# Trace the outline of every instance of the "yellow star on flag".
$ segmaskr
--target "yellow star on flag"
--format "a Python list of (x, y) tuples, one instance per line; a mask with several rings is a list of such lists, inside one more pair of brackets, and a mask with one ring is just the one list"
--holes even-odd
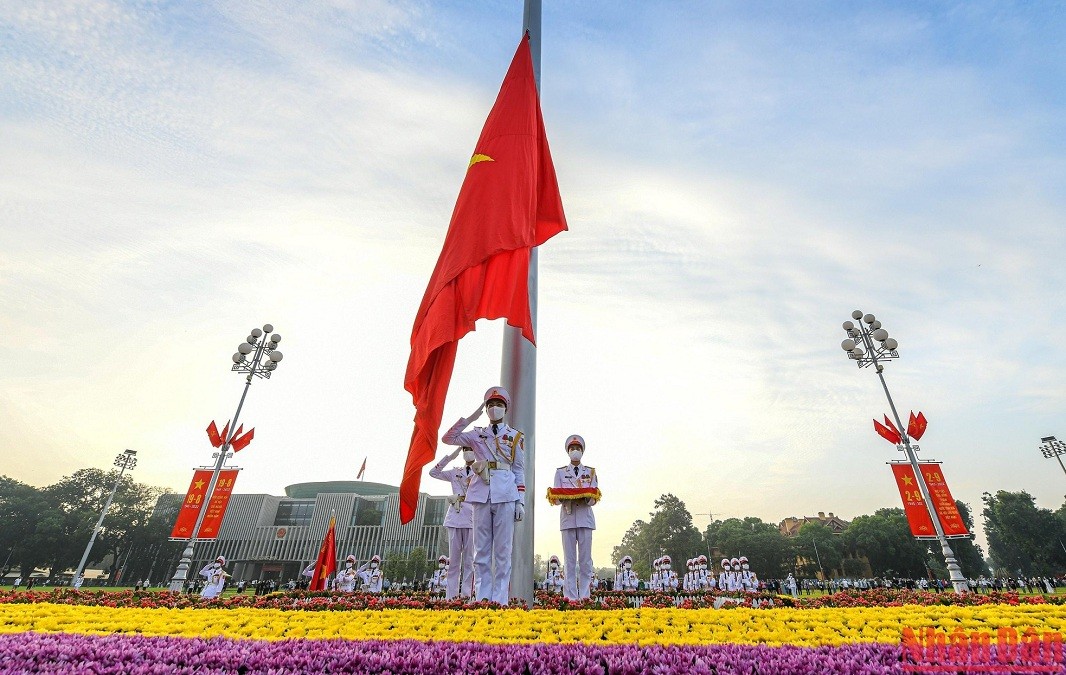
[(206, 482), (201, 479), (202, 480), (197, 480), (194, 484), (194, 485), (197, 491), (198, 490), (202, 489)]
[(471, 158), (468, 165), (468, 169), (474, 165), (474, 164), (487, 161), (491, 162), (495, 160), (490, 156), (478, 153), (475, 153)]
[(328, 575), (328, 571), (326, 567), (323, 567), (319, 578), (321, 579), (325, 579)]
[(902, 481), (908, 486), (912, 484), (913, 480), (910, 476), (904, 474), (901, 478)]

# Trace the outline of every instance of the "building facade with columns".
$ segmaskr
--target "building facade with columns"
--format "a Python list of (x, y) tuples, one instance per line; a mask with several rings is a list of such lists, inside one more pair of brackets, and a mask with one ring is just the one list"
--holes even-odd
[[(399, 521), (399, 490), (397, 486), (361, 481), (330, 481), (296, 484), (286, 487), (284, 497), (262, 494), (233, 494), (219, 529), (218, 539), (197, 542), (191, 575), (219, 555), (224, 555), (234, 580), (279, 580), (299, 579), (302, 569), (316, 560), (332, 513), (336, 515), (337, 556), (341, 560), (351, 553), (362, 563), (377, 553), (383, 557), (406, 555), (421, 547), (430, 561), (447, 552), (447, 536), (442, 524), (449, 504), (446, 497), (420, 494), (416, 517), (406, 526)], [(160, 497), (155, 510), (162, 516), (172, 511), (175, 517), (184, 495), (169, 494)], [(177, 563), (175, 559), (171, 564), (171, 574)]]

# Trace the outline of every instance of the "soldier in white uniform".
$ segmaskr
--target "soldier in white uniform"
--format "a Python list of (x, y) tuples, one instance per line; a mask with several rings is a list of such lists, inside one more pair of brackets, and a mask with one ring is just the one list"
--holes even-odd
[[(504, 419), (511, 400), (507, 391), (501, 387), (492, 387), (485, 393), (484, 402), (469, 418), (462, 418), (441, 438), (445, 444), (470, 447), (477, 458), (471, 467), (480, 477), (470, 482), (465, 501), (471, 504), (473, 516), (474, 572), (475, 597), (478, 601), (488, 600), (507, 605), (510, 597), (511, 560), (515, 522), (524, 518), (525, 466), (523, 433), (505, 424)], [(483, 409), (487, 414), (491, 425), (463, 431), (481, 416)]]
[(741, 570), (739, 558), (734, 557), (729, 560), (731, 573), (730, 578), (730, 591), (739, 591), (743, 589)]
[(346, 559), (344, 568), (338, 572), (334, 581), (334, 589), (339, 592), (354, 593), (356, 586), (359, 577), (355, 569), (356, 557), (353, 555), (348, 555)]
[(620, 572), (616, 575), (615, 586), (615, 590), (622, 591), (635, 591), (638, 589), (639, 581), (636, 574), (632, 569), (632, 558), (626, 554), (620, 561)]
[(558, 594), (563, 592), (564, 584), (564, 575), (560, 565), (560, 561), (556, 555), (552, 555), (549, 559), (545, 580), (545, 590), (553, 594)]
[(719, 576), (718, 585), (719, 590), (724, 591), (728, 591), (733, 590), (732, 573), (729, 559), (723, 558), (721, 562), (722, 567), (722, 571)]
[[(438, 569), (435, 570), (429, 582), (428, 589), (431, 593), (446, 592), (448, 586), (449, 574), (449, 558), (443, 555), (438, 558)], [(446, 596), (446, 599), (450, 599), (455, 596)]]
[(745, 591), (756, 592), (759, 588), (757, 575), (750, 568), (749, 561), (745, 556), (741, 556), (739, 560), (741, 567), (740, 577), (741, 581), (741, 589)]
[(381, 559), (379, 555), (374, 555), (370, 560), (359, 567), (356, 571), (362, 582), (363, 592), (378, 594), (382, 592), (383, 588), (384, 577), (381, 568)]
[(661, 572), (660, 568), (661, 564), (661, 558), (653, 560), (653, 570), (650, 577), (648, 587), (653, 592), (658, 592), (662, 590), (661, 579)]
[[(593, 562), (591, 556), (592, 534), (596, 527), (592, 506), (597, 502), (593, 496), (580, 500), (563, 500), (560, 505), (560, 521), (566, 582), (564, 594), (568, 599), (577, 600), (590, 597), (591, 582), (593, 574)], [(598, 479), (595, 469), (584, 465), (581, 461), (586, 444), (580, 435), (572, 435), (566, 439), (564, 446), (570, 458), (570, 463), (556, 470), (553, 488), (582, 488), (592, 490), (598, 489)]]
[(201, 593), (201, 597), (206, 598), (215, 598), (221, 595), (225, 585), (225, 581), (230, 575), (225, 572), (224, 567), (226, 561), (224, 557), (220, 555), (214, 562), (207, 565), (200, 571), (200, 575), (205, 577), (206, 581)]
[[(459, 596), (469, 598), (474, 591), (473, 576), (474, 555), (473, 536), (473, 510), (470, 504), (466, 501), (469, 488), (472, 483), (480, 480), (472, 467), (476, 458), (473, 450), (468, 447), (458, 449), (446, 456), (430, 470), (430, 477), (447, 482), (451, 485), (452, 495), (444, 522), (448, 534), (449, 558), (446, 599), (452, 599)], [(445, 465), (457, 457), (461, 451), (465, 465), (445, 469)]]
[(700, 590), (707, 591), (715, 590), (716, 582), (713, 573), (709, 571), (708, 559), (707, 556), (701, 554), (698, 559)]
[(677, 591), (679, 585), (676, 573), (671, 570), (671, 566), (672, 562), (670, 556), (667, 555), (662, 557), (661, 561), (660, 570), (662, 591), (668, 593), (672, 593)]

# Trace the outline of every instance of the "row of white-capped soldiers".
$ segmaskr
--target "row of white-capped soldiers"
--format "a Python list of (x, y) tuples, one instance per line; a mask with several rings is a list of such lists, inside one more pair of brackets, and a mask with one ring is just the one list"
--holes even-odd
[[(450, 483), (451, 488), (450, 505), (444, 523), (448, 534), (449, 550), (445, 589), (446, 598), (467, 598), (507, 604), (510, 598), (511, 561), (515, 523), (525, 516), (525, 468), (524, 433), (505, 422), (512, 399), (503, 387), (496, 386), (486, 390), (481, 404), (471, 416), (459, 419), (442, 437), (442, 443), (458, 447), (430, 469), (430, 477)], [(592, 508), (597, 498), (589, 497), (562, 502), (560, 523), (567, 581), (562, 590), (568, 598), (577, 599), (589, 597), (593, 571), (591, 553), (592, 533), (596, 526)], [(595, 469), (582, 463), (586, 443), (581, 436), (572, 435), (563, 443), (570, 462), (557, 469), (553, 486), (557, 488), (575, 488), (599, 491)], [(489, 424), (467, 430), (485, 412)], [(448, 465), (462, 454), (462, 464)]]
[[(673, 570), (671, 556), (665, 555), (653, 561), (653, 573), (644, 588), (653, 592), (698, 592), (715, 590), (734, 591), (757, 591), (760, 583), (755, 572), (751, 570), (748, 560), (745, 556), (722, 560), (722, 571), (716, 575), (709, 565), (707, 556), (701, 555), (686, 562), (686, 573), (681, 577)], [(624, 591), (639, 591), (641, 581), (633, 570), (632, 557), (627, 555), (620, 559), (615, 578), (614, 589)]]

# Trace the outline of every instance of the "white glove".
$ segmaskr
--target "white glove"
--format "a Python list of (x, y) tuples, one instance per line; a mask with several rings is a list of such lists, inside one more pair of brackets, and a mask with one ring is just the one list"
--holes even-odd
[(515, 502), (515, 521), (518, 522), (522, 521), (524, 517), (524, 509), (525, 511), (524, 503), (520, 502)]

